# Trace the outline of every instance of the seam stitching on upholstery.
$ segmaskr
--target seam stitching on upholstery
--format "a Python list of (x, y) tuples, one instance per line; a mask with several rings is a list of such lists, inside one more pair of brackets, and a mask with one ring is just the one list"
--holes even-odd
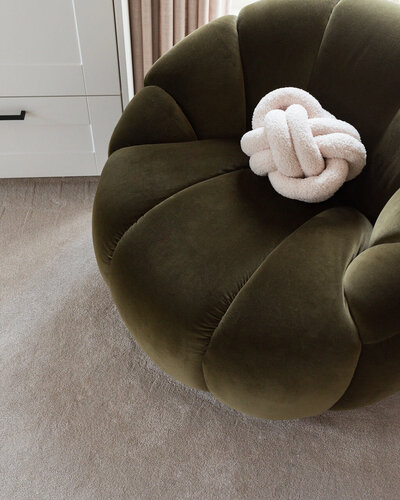
[[(362, 349), (363, 351), (364, 344), (360, 335), (359, 329), (357, 324), (355, 320), (349, 304), (343, 284), (343, 294), (345, 302), (347, 306), (348, 311), (355, 328), (358, 338), (360, 342), (360, 352), (356, 363), (354, 369), (353, 373), (346, 388), (340, 397), (331, 405), (330, 409), (332, 410), (344, 397), (352, 384), (356, 374), (359, 361), (362, 354)], [(345, 273), (347, 269), (351, 263), (349, 263), (343, 275), (343, 279)]]
[(343, 272), (342, 280), (343, 296), (348, 310), (351, 318), (355, 327), (357, 335), (362, 346), (364, 343), (360, 334), (360, 330), (355, 319), (350, 307), (350, 304), (347, 297), (344, 284), (344, 279), (349, 267), (359, 255), (361, 255), (364, 251), (369, 249), (369, 244), (373, 229), (373, 227), (371, 224), (371, 231), (368, 239), (365, 243), (365, 247), (360, 243), (357, 254), (355, 256), (351, 261), (349, 261), (346, 267)]
[(141, 219), (146, 215), (165, 202), (171, 198), (171, 197), (181, 193), (192, 187), (215, 178), (249, 168), (247, 167), (241, 167), (229, 172), (224, 172), (199, 181), (189, 185), (175, 192), (169, 196), (163, 199), (157, 203), (145, 212), (141, 214), (131, 223), (127, 229), (123, 231), (123, 233), (118, 240), (109, 258), (106, 262), (107, 266), (111, 266), (114, 255), (121, 241), (129, 230)]
[(315, 57), (312, 68), (310, 72), (310, 74), (306, 89), (309, 89), (310, 85), (311, 82), (313, 78), (316, 65), (319, 58), (320, 53), (322, 44), (326, 33), (327, 28), (330, 22), (334, 11), (341, 2), (341, 0), (339, 0), (339, 2), (334, 5), (330, 13), (324, 28), (320, 41), (316, 57)]
[(384, 139), (387, 131), (388, 129), (396, 118), (398, 114), (400, 111), (400, 106), (394, 113), (393, 115), (384, 128), (384, 129), (379, 138), (376, 142), (375, 147), (370, 149), (372, 149), (369, 154), (369, 158), (373, 158), (374, 155), (376, 151), (377, 151)]
[[(344, 285), (342, 281), (343, 287), (343, 295), (347, 309), (353, 323), (359, 340), (361, 345), (361, 347), (364, 343), (360, 334), (360, 331), (358, 326), (351, 309), (346, 293)], [(347, 266), (343, 274), (343, 279), (346, 272), (349, 266)]]
[[(334, 403), (334, 405), (329, 409), (334, 411), (338, 410), (342, 410), (339, 408), (340, 409), (335, 408), (336, 405), (341, 402), (341, 401), (346, 394), (352, 383), (355, 377), (358, 365), (359, 364), (357, 364), (350, 382), (342, 396)], [(361, 349), (359, 359), (360, 359), (362, 352), (362, 351), (365, 346), (382, 344), (383, 343), (387, 341), (391, 340), (396, 337), (400, 336), (400, 332), (390, 337), (380, 341), (373, 343), (361, 343)]]
[(183, 109), (182, 104), (179, 103), (174, 96), (173, 96), (168, 92), (164, 89), (158, 85), (154, 84), (149, 84), (142, 87), (145, 88), (152, 87), (156, 87), (160, 89), (168, 95), (176, 104), (181, 111), (183, 115), (186, 119), (197, 139), (198, 140), (200, 139), (199, 138), (198, 134), (188, 116), (187, 117), (187, 112)]
[(384, 237), (376, 242), (375, 242), (371, 245), (368, 246), (365, 250), (371, 249), (375, 247), (377, 247), (381, 245), (393, 245), (400, 244), (400, 242), (398, 238), (398, 236), (394, 235), (390, 236)]
[[(381, 340), (367, 342), (362, 339), (359, 328), (353, 314), (351, 310), (350, 303), (348, 300), (345, 289), (343, 284), (343, 292), (347, 307), (352, 320), (356, 328), (358, 336), (360, 340), (362, 346), (365, 345), (375, 345), (390, 339), (400, 334), (400, 332), (392, 335)], [(343, 279), (347, 271), (350, 266), (358, 256), (360, 256), (363, 252), (375, 247), (382, 245), (388, 245), (399, 244), (400, 242), (397, 241), (393, 242), (385, 242), (370, 246), (367, 247), (357, 254), (355, 258), (349, 263), (344, 272)]]
[(367, 342), (363, 342), (363, 345), (368, 346), (380, 344), (384, 342), (392, 339), (395, 337), (400, 336), (400, 332), (396, 333), (394, 333), (394, 334), (388, 337), (386, 337), (383, 339), (373, 342), (374, 341)]
[[(199, 140), (198, 135), (194, 129), (192, 124), (189, 119), (187, 115), (183, 110), (181, 106), (172, 95), (160, 86), (151, 84), (152, 85), (146, 85), (141, 89), (153, 87), (158, 89), (165, 93), (168, 97), (169, 96), (179, 109), (186, 120), (188, 125), (195, 136), (195, 140)], [(118, 151), (127, 147), (133, 147), (143, 145), (147, 145), (147, 143), (143, 144), (132, 144), (129, 146), (125, 146), (115, 149), (110, 153), (110, 147), (112, 136), (111, 136), (108, 147), (108, 158)], [(136, 94), (135, 94), (131, 101), (132, 102), (137, 95), (139, 95), (140, 91)], [(191, 142), (189, 141), (179, 141), (182, 142)], [(162, 143), (156, 143), (161, 145)]]
[(204, 361), (212, 340), (217, 329), (218, 329), (229, 310), (237, 297), (242, 290), (250, 280), (257, 272), (263, 264), (269, 255), (280, 246), (280, 245), (286, 238), (279, 244), (279, 245), (265, 256), (260, 263), (250, 275), (239, 288), (238, 290), (230, 302), (228, 306), (218, 322), (218, 323), (212, 332), (209, 338), (206, 346), (202, 356), (201, 363), (203, 379), (208, 391), (209, 389), (205, 378), (204, 369)]
[(365, 342), (364, 345), (367, 346), (380, 344), (393, 339), (394, 338), (400, 336), (400, 332), (399, 332), (392, 335), (381, 340), (379, 340), (375, 342)]
[(240, 41), (238, 23), (238, 16), (234, 16), (236, 17), (235, 24), (235, 26), (237, 37), (238, 52), (241, 68), (243, 94), (244, 98), (244, 130), (246, 131), (248, 130), (247, 117), (247, 96), (245, 80), (245, 76), (244, 69), (243, 60)]
[[(235, 300), (239, 294), (248, 283), (255, 275), (268, 258), (268, 257), (276, 252), (285, 242), (289, 238), (293, 235), (297, 233), (303, 226), (309, 223), (314, 219), (324, 213), (325, 211), (334, 209), (339, 207), (333, 207), (323, 211), (316, 214), (302, 224), (289, 234), (270, 252), (264, 257), (262, 261), (251, 274), (247, 280), (243, 284), (233, 298), (224, 313), (221, 317), (217, 325), (210, 336), (210, 337), (202, 357), (202, 366), (203, 378), (208, 391), (209, 390), (207, 384), (205, 377), (204, 370), (204, 360), (216, 331), (219, 327)], [(345, 300), (353, 322), (355, 326), (358, 337), (362, 348), (363, 343), (362, 343), (359, 332), (358, 327), (355, 322), (351, 313), (344, 290), (344, 285), (343, 288), (343, 292)], [(348, 267), (347, 266), (343, 273), (343, 277)], [(356, 370), (356, 368), (354, 369), (353, 377)], [(347, 390), (347, 387), (346, 390), (341, 397), (344, 395)], [(336, 404), (340, 399), (333, 404)], [(349, 384), (350, 386), (351, 380)], [(361, 356), (361, 350), (360, 351)]]
[(194, 134), (197, 140), (199, 140), (197, 132), (195, 131), (193, 126), (186, 113), (182, 108), (182, 107), (177, 101), (171, 94), (161, 87), (157, 85), (150, 85), (146, 86), (143, 88), (153, 86), (158, 88), (161, 90), (171, 98), (175, 103), (180, 110), (187, 121), (187, 122)]
[(173, 96), (162, 87), (156, 84), (148, 84), (144, 83), (144, 88), (154, 87), (159, 89), (162, 91), (172, 99), (180, 110), (187, 121), (197, 139), (198, 140), (199, 140), (197, 132), (195, 131), (193, 126), (186, 113), (183, 109), (182, 107), (177, 101), (174, 96)]
[[(362, 352), (364, 345), (362, 341), (360, 339), (360, 352), (358, 356), (357, 361), (354, 368), (353, 373), (349, 381), (349, 382), (341, 396), (330, 406), (329, 410), (332, 410), (343, 398), (346, 394), (350, 387), (351, 386), (356, 374), (359, 361), (362, 354)], [(348, 306), (349, 313), (355, 326), (358, 337), (360, 338), (359, 331), (357, 326), (352, 315), (350, 308)], [(346, 305), (347, 303), (348, 305), (346, 297), (344, 292), (344, 297), (346, 301)]]
[[(351, 263), (362, 253), (362, 249), (351, 262), (349, 262), (344, 271), (342, 279), (343, 295), (344, 300), (351, 319), (354, 325), (360, 344), (360, 352), (352, 375), (346, 388), (341, 396), (335, 402), (330, 408), (331, 410), (334, 406), (340, 402), (347, 392), (353, 381), (355, 376), (364, 345), (364, 343), (360, 334), (360, 331), (351, 309), (350, 304), (347, 297), (344, 285), (344, 277)], [(361, 245), (360, 247), (359, 251), (361, 249)]]
[(204, 360), (210, 346), (212, 340), (216, 331), (219, 327), (238, 295), (258, 271), (265, 262), (269, 256), (276, 252), (286, 240), (299, 231), (304, 225), (308, 223), (316, 217), (318, 217), (321, 213), (325, 212), (325, 210), (316, 214), (309, 219), (304, 222), (298, 227), (284, 238), (280, 243), (267, 254), (256, 268), (247, 279), (241, 286), (229, 304), (223, 315), (221, 317), (217, 325), (213, 331), (210, 336), (202, 357), (202, 363), (203, 378), (208, 391), (209, 390), (205, 379), (204, 370)]

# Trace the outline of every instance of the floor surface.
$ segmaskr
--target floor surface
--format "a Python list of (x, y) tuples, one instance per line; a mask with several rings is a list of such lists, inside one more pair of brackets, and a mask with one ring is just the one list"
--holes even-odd
[(106, 286), (99, 275), (91, 242), (91, 208), (97, 179), (0, 180), (0, 499), (196, 499), (397, 500), (400, 494), (400, 394), (365, 409), (349, 412), (330, 412), (317, 417), (294, 421), (271, 422), (246, 417), (221, 405), (208, 395), (185, 387), (169, 378), (152, 363), (136, 344), (120, 319)]

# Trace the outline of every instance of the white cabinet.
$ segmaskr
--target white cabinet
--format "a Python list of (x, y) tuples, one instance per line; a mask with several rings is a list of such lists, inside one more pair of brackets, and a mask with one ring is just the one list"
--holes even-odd
[(50, 97), (0, 98), (0, 109), (4, 114), (11, 115), (27, 110), (24, 120), (0, 120), (0, 177), (11, 177), (97, 175), (101, 170), (107, 156), (107, 145), (114, 126), (121, 113), (121, 96), (69, 96), (67, 97)]
[[(106, 159), (108, 142), (112, 131), (122, 111), (122, 102), (116, 31), (113, 0), (0, 0), (0, 177), (66, 176), (71, 175), (96, 175), (100, 173)], [(14, 119), (25, 110), (24, 119)], [(117, 13), (121, 10), (118, 4)]]

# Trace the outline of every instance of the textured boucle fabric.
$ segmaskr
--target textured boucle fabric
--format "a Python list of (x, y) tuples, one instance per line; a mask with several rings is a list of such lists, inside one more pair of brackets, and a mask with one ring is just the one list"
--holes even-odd
[(320, 202), (328, 199), (347, 181), (353, 179), (360, 174), (366, 163), (366, 151), (356, 129), (348, 123), (337, 119), (330, 113), (322, 108), (318, 101), (306, 91), (291, 87), (285, 87), (270, 92), (260, 100), (254, 111), (251, 130), (242, 137), (241, 144), (242, 149), (250, 158), (250, 168), (258, 175), (268, 175), (274, 189), (285, 197), (307, 202)]

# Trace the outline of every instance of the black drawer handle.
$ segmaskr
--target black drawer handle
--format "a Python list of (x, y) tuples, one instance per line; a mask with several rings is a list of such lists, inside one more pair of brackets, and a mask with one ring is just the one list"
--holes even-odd
[(24, 110), (22, 110), (19, 115), (0, 115), (0, 120), (24, 120), (25, 118), (26, 111)]

